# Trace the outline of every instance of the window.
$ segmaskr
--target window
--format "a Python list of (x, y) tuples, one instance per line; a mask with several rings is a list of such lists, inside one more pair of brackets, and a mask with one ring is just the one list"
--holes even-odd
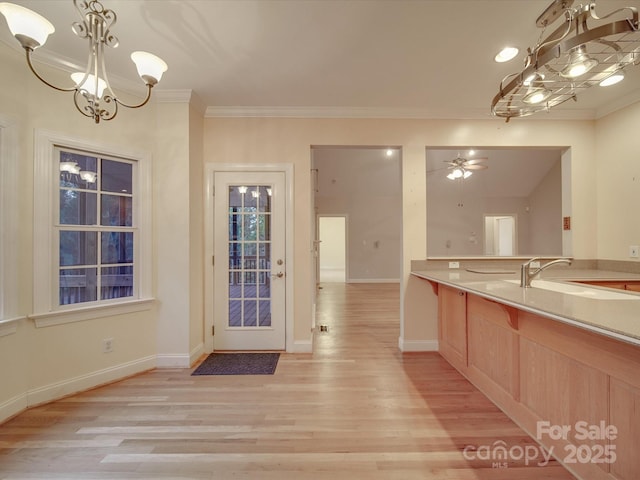
[(34, 181), (34, 315), (37, 326), (46, 326), (150, 308), (151, 251), (150, 165), (147, 156), (80, 141), (40, 130), (36, 135)]
[(136, 163), (122, 159), (104, 158), (88, 152), (77, 152), (62, 148), (55, 148), (55, 155), (59, 160), (60, 171), (58, 221), (55, 227), (58, 244), (59, 285), (58, 305), (66, 305), (131, 297), (135, 297), (134, 272), (134, 263), (138, 232), (133, 213), (136, 192), (133, 187)]

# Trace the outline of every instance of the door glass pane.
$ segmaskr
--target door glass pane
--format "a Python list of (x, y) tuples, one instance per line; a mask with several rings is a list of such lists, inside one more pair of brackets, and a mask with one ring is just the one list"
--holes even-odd
[(242, 302), (238, 300), (230, 300), (229, 303), (229, 327), (238, 327), (242, 326), (241, 317), (241, 306)]
[(228, 286), (229, 312), (228, 326), (237, 328), (246, 327), (271, 327), (270, 271), (271, 257), (271, 230), (270, 214), (271, 210), (270, 185), (251, 185), (247, 186), (233, 185), (228, 188), (228, 222), (229, 282)]
[(262, 300), (259, 303), (259, 326), (266, 327), (271, 326), (271, 320), (270, 301)]

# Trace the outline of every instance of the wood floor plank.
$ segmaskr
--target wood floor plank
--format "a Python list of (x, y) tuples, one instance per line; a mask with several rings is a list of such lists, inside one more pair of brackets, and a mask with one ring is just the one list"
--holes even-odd
[(553, 460), (546, 467), (513, 459), (501, 464), (469, 455), (469, 448), (490, 447), (500, 441), (509, 447), (535, 448), (535, 443), (435, 352), (403, 354), (398, 351), (400, 290), (397, 284), (324, 284), (318, 299), (317, 324), (327, 326), (327, 331), (315, 333), (314, 354), (281, 354), (275, 375), (243, 376), (190, 376), (191, 370), (163, 368), (26, 411), (0, 426), (0, 480), (69, 479), (96, 480), (227, 480), (325, 480), (403, 480), (424, 479), (447, 480), (569, 480), (574, 478)]

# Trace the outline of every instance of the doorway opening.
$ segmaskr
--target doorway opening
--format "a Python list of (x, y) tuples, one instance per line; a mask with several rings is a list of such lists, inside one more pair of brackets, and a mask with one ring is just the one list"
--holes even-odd
[(516, 248), (517, 242), (516, 215), (485, 215), (485, 255), (506, 256), (512, 256), (517, 254)]
[(346, 216), (318, 216), (319, 254), (319, 281), (322, 283), (346, 283), (347, 279), (347, 220)]

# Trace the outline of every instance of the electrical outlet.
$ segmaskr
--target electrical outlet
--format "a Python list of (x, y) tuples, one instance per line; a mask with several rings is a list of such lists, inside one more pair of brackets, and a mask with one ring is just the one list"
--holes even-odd
[(109, 353), (113, 351), (114, 345), (114, 339), (112, 338), (107, 338), (102, 340), (103, 353)]
[(639, 249), (640, 247), (636, 245), (633, 245), (629, 247), (629, 257), (634, 258), (638, 258), (639, 256)]
[(459, 262), (449, 262), (449, 268), (452, 269), (456, 269), (460, 268), (459, 266)]
[(540, 262), (538, 261), (534, 261), (530, 263), (530, 267), (535, 269), (536, 268), (540, 268)]

